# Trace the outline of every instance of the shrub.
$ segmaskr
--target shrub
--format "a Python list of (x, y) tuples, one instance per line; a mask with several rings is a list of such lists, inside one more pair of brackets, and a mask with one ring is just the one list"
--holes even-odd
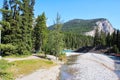
[(64, 61), (66, 61), (67, 57), (66, 59), (66, 54), (65, 53), (61, 53), (59, 56), (59, 60)]
[(1, 55), (3, 56), (10, 55), (15, 53), (16, 47), (10, 44), (0, 44), (0, 48), (2, 53)]
[(119, 53), (119, 49), (118, 49), (117, 45), (114, 45), (113, 48), (113, 52), (118, 53)]

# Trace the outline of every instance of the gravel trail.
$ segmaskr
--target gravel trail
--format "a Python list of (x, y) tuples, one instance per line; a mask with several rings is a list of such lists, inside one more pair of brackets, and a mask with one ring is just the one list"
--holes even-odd
[(55, 66), (49, 69), (42, 69), (38, 70), (35, 72), (29, 75), (25, 76), (21, 78), (15, 79), (18, 80), (57, 80), (57, 79), (59, 75), (60, 69), (59, 71), (60, 65), (56, 65), (58, 66)]

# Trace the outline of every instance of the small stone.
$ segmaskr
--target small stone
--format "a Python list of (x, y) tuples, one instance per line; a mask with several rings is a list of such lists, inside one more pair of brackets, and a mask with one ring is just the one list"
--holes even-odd
[(0, 59), (2, 59), (2, 56), (0, 56)]

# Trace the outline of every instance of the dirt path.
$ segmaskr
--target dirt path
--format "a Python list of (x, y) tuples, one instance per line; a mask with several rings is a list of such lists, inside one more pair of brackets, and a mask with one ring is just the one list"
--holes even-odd
[[(59, 75), (60, 69), (58, 69), (62, 66), (60, 65), (64, 63), (60, 63), (62, 62), (56, 60), (56, 57), (51, 55), (47, 55), (47, 59), (48, 58), (57, 64), (59, 65), (52, 67), (48, 69), (43, 69), (37, 70), (34, 72), (26, 76), (23, 76), (16, 79), (17, 80), (57, 80), (57, 79)], [(31, 56), (23, 58), (3, 58), (3, 59), (8, 61), (9, 62), (17, 61), (24, 60), (37, 59), (42, 59), (47, 60), (39, 56), (33, 55), (31, 55)]]
[(8, 61), (9, 62), (17, 61), (22, 60), (26, 60), (35, 59), (39, 59), (41, 58), (33, 55), (28, 57), (22, 58), (3, 58), (3, 59)]
[(33, 73), (28, 75), (21, 78), (17, 78), (16, 80), (57, 80), (57, 79), (59, 75), (60, 69), (58, 69), (62, 66), (60, 65), (56, 65), (58, 66), (55, 66), (49, 69), (42, 69), (38, 70)]
[(52, 55), (47, 55), (47, 58), (44, 58), (44, 55), (39, 55), (33, 54), (33, 55), (23, 58), (3, 58), (3, 59), (8, 61), (9, 62), (17, 61), (22, 60), (28, 60), (33, 59), (37, 59), (50, 60), (56, 62), (57, 61), (58, 63), (58, 60), (56, 60), (56, 57)]

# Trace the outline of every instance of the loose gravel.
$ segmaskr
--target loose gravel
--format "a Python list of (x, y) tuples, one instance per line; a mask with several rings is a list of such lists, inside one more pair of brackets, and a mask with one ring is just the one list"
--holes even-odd
[(115, 67), (114, 61), (106, 56), (101, 54), (88, 53), (86, 54), (80, 55), (75, 63), (77, 63), (70, 66), (69, 65), (69, 69), (74, 70), (75, 68), (75, 71), (72, 78), (66, 79), (64, 80), (119, 80), (119, 79), (115, 72), (114, 73)]

